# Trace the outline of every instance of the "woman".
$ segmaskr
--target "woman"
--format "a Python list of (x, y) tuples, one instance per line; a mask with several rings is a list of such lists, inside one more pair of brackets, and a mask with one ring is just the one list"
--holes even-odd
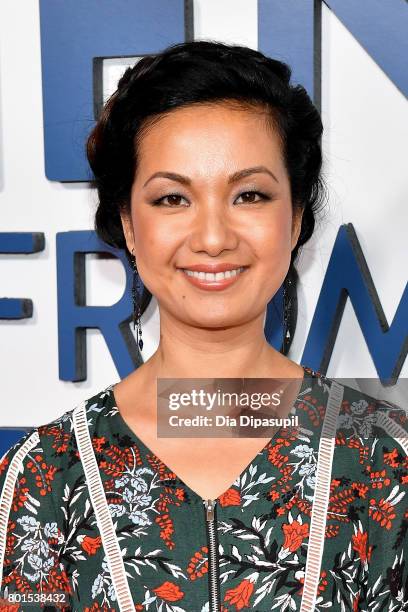
[[(1, 466), (2, 597), (18, 592), (21, 601), (41, 592), (62, 593), (59, 606), (75, 610), (142, 610), (176, 612), (255, 610), (407, 610), (408, 595), (405, 557), (407, 463), (402, 410), (367, 397), (285, 357), (266, 342), (264, 327), (266, 307), (283, 283), (294, 277), (294, 261), (301, 246), (310, 238), (323, 194), (321, 175), (321, 118), (302, 86), (290, 85), (290, 67), (251, 49), (200, 40), (173, 46), (156, 55), (144, 57), (121, 78), (88, 141), (88, 155), (99, 197), (95, 228), (102, 240), (124, 250), (149, 292), (156, 297), (160, 311), (160, 342), (156, 352), (123, 381), (110, 385), (59, 418), (28, 433), (4, 456)], [(296, 388), (288, 405), (301, 423), (266, 438), (162, 438), (157, 436), (156, 387), (157, 378), (197, 378), (257, 378), (294, 380)], [(140, 333), (140, 310), (135, 299), (135, 315)]]

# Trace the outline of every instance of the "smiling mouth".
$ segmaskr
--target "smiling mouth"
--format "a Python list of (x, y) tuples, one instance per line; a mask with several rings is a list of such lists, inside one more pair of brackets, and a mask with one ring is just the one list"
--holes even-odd
[(218, 282), (228, 280), (236, 277), (247, 269), (246, 265), (232, 270), (228, 270), (224, 272), (215, 272), (194, 271), (187, 269), (181, 269), (183, 273), (190, 277), (194, 278), (201, 281), (210, 282)]

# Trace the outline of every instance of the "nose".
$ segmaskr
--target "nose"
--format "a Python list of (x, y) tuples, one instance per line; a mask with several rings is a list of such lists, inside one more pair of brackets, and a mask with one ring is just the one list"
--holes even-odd
[(189, 243), (190, 249), (194, 252), (204, 251), (214, 257), (224, 250), (231, 250), (235, 249), (239, 241), (239, 237), (232, 213), (221, 201), (214, 201), (212, 202), (207, 202), (198, 208), (189, 228)]

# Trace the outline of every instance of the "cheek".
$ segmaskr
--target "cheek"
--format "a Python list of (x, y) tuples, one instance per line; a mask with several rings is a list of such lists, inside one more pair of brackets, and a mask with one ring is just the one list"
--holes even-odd
[(134, 220), (134, 230), (136, 261), (142, 277), (150, 288), (156, 287), (156, 281), (159, 283), (166, 279), (170, 272), (169, 268), (166, 264), (170, 263), (174, 254), (174, 236), (169, 230), (167, 223), (161, 223), (156, 219), (148, 218), (138, 214)]
[(260, 258), (271, 256), (277, 257), (280, 253), (281, 257), (287, 252), (291, 253), (291, 215), (287, 213), (284, 209), (277, 209), (272, 216), (265, 216), (256, 223), (252, 223), (248, 228), (246, 233), (248, 241), (258, 253)]
[(154, 270), (159, 266), (159, 262), (162, 261), (165, 254), (163, 247), (156, 232), (150, 228), (139, 227), (137, 231), (135, 231), (136, 257), (139, 262), (140, 266), (142, 266), (148, 271)]
[(154, 258), (154, 254), (160, 251), (160, 247), (162, 246), (160, 237), (163, 233), (158, 225), (151, 217), (135, 205), (132, 217), (133, 229), (134, 233), (136, 254), (141, 258)]

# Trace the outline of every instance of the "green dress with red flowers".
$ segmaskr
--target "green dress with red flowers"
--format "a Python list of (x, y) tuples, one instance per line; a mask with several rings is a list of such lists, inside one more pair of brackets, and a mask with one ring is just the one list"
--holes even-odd
[(305, 376), (292, 410), (299, 420), (296, 428), (280, 429), (223, 494), (211, 503), (205, 501), (156, 456), (126, 424), (116, 405), (112, 384), (50, 423), (33, 428), (4, 455), (0, 464), (0, 524), (1, 594), (5, 610), (37, 610), (195, 612), (352, 610), (385, 611), (408, 610), (408, 478), (406, 412), (393, 404), (378, 401), (304, 366)]

